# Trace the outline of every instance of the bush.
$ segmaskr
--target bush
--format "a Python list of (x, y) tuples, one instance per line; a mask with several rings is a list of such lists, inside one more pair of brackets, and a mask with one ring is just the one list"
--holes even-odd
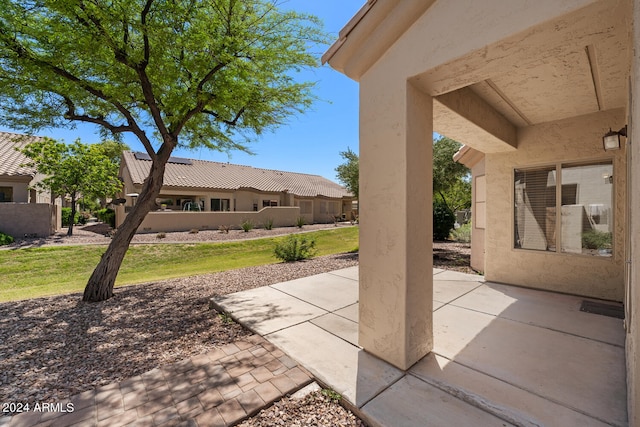
[(99, 210), (95, 212), (96, 217), (101, 221), (104, 223), (109, 224), (111, 227), (115, 227), (115, 211), (112, 209), (108, 208), (104, 208)]
[(250, 220), (244, 220), (241, 224), (241, 228), (245, 231), (243, 232), (248, 232), (254, 228), (254, 225), (252, 221)]
[(454, 227), (455, 221), (455, 216), (453, 213), (443, 201), (438, 198), (434, 200), (433, 205), (433, 240), (444, 240), (448, 239), (451, 231)]
[(296, 220), (296, 225), (298, 228), (302, 228), (305, 224), (305, 220), (304, 217), (298, 217)]
[(453, 230), (452, 235), (453, 233), (454, 240), (464, 243), (471, 243), (471, 223), (469, 222), (464, 224), (458, 228)]
[(274, 221), (273, 220), (272, 218), (267, 218), (264, 224), (265, 229), (268, 230), (272, 230)]
[(588, 249), (606, 249), (611, 248), (612, 242), (612, 233), (608, 232), (603, 232), (596, 230), (590, 230), (582, 233), (582, 247)]
[[(71, 208), (67, 207), (62, 207), (61, 210), (61, 214), (62, 226), (65, 227), (69, 227), (71, 218)], [(76, 211), (74, 218), (74, 220), (73, 224), (78, 224), (80, 220), (80, 213)]]
[(316, 248), (315, 247), (316, 243), (314, 239), (310, 239), (300, 236), (290, 235), (286, 238), (277, 244), (274, 251), (275, 256), (279, 259), (285, 262), (290, 262), (308, 259), (314, 256), (316, 252)]
[(11, 236), (0, 232), (0, 246), (10, 244), (14, 242), (14, 238)]

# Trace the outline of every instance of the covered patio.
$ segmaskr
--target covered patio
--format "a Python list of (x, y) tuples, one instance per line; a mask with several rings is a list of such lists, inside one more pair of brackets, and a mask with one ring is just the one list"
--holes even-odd
[[(497, 311), (465, 312), (469, 307), (438, 307), (436, 285), (432, 279), (432, 139), (435, 132), (461, 142), (478, 154), (474, 175), (473, 234), (481, 260), (477, 267), (490, 282), (624, 303), (625, 314), (621, 356), (621, 384), (627, 384), (628, 425), (640, 426), (640, 320), (640, 270), (638, 266), (640, 239), (640, 145), (634, 141), (634, 124), (640, 123), (640, 2), (631, 0), (603, 0), (539, 1), (487, 0), (482, 2), (369, 0), (343, 29), (322, 60), (360, 84), (360, 247), (358, 344), (367, 352), (406, 372), (412, 370), (430, 354), (456, 356), (464, 367), (475, 370), (488, 351), (506, 345), (508, 357), (492, 354), (490, 360), (500, 361), (495, 369), (483, 368), (487, 376), (509, 382), (529, 371), (531, 380), (553, 360), (562, 381), (525, 389), (537, 395), (544, 389), (548, 400), (584, 412), (586, 408), (565, 398), (582, 396), (588, 389), (565, 390), (564, 386), (604, 366), (584, 360), (574, 331), (532, 322), (560, 341), (541, 353), (546, 356), (528, 358), (509, 345), (520, 342), (529, 356), (536, 353), (527, 340), (521, 342), (523, 331), (514, 332), (503, 325), (534, 327), (502, 316), (521, 311), (499, 305), (506, 294), (498, 290), (486, 303), (497, 304)], [(439, 319), (447, 313), (470, 336), (470, 341), (448, 341), (451, 324), (444, 331)], [(537, 306), (539, 319), (553, 319), (558, 309), (552, 301)], [(595, 416), (603, 422), (620, 423), (624, 416)], [(616, 398), (615, 407), (624, 407), (624, 394), (602, 394)], [(602, 137), (613, 134), (618, 143), (605, 148)], [(586, 242), (592, 235), (602, 239), (596, 245)], [(608, 354), (597, 345), (594, 358)]]
[(403, 371), (365, 352), (358, 344), (358, 266), (342, 270), (214, 298), (212, 304), (279, 347), (310, 371), (320, 382), (342, 394), (346, 402), (372, 426), (470, 425), (497, 426), (515, 425), (528, 426), (627, 426), (624, 338), (622, 320), (579, 310), (584, 298), (491, 283), (481, 276), (433, 269), (433, 286), (434, 349), (406, 371)]

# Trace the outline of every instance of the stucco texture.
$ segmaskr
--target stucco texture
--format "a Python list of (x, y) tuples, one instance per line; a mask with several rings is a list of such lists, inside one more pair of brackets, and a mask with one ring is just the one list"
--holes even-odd
[[(617, 129), (625, 125), (624, 110), (613, 110), (519, 129), (518, 150), (510, 153), (488, 154), (486, 160), (487, 197), (486, 264), (485, 276), (487, 280), (617, 301), (622, 301), (624, 293), (624, 232), (626, 187), (624, 182), (626, 163), (624, 149), (611, 153), (605, 153), (602, 147), (602, 136), (611, 126)], [(561, 162), (571, 163), (612, 159), (614, 164), (614, 203), (613, 210), (614, 230), (613, 257), (603, 257), (518, 249), (514, 249), (514, 203), (513, 174), (515, 168), (522, 168), (551, 165)]]

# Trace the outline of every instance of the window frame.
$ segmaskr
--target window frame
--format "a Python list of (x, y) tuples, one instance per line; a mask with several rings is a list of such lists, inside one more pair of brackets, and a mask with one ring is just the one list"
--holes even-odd
[[(616, 241), (615, 237), (616, 213), (616, 207), (617, 203), (616, 194), (616, 163), (613, 157), (573, 161), (567, 161), (543, 163), (529, 166), (515, 166), (511, 168), (511, 193), (510, 197), (512, 209), (511, 212), (511, 251), (524, 251), (548, 255), (571, 256), (585, 257), (591, 259), (599, 259), (605, 261), (613, 261), (616, 256)], [(600, 256), (584, 253), (578, 253), (563, 251), (562, 243), (562, 210), (563, 168), (583, 166), (590, 166), (603, 165), (605, 164), (610, 165), (612, 171), (611, 176), (613, 179), (611, 183), (611, 205), (610, 209), (611, 213), (611, 254), (608, 256)], [(529, 248), (520, 248), (516, 247), (516, 237), (515, 233), (516, 227), (516, 214), (515, 185), (516, 171), (538, 170), (553, 167), (555, 171), (556, 179), (555, 188), (556, 188), (555, 201), (556, 208), (555, 219), (556, 235), (555, 250), (540, 250)]]

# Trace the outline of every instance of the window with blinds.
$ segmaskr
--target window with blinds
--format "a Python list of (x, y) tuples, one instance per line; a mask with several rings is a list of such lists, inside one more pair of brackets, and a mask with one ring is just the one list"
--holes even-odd
[(613, 195), (613, 166), (611, 161), (587, 164), (560, 164), (553, 166), (531, 169), (515, 169), (514, 177), (514, 248), (600, 256), (612, 256), (612, 238), (613, 224), (612, 217)]

